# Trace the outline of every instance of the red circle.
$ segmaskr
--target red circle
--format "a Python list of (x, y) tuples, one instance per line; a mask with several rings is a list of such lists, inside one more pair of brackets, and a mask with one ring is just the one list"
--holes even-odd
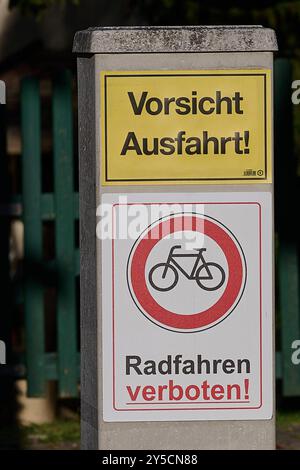
[[(186, 216), (186, 215), (181, 216), (181, 228), (176, 228), (176, 224), (173, 217), (171, 224), (169, 219), (162, 221), (157, 225), (146, 232), (137, 244), (132, 256), (130, 271), (131, 285), (136, 298), (138, 302), (149, 317), (167, 327), (186, 330), (203, 328), (219, 320), (227, 313), (234, 303), (241, 289), (243, 281), (243, 262), (239, 251), (236, 244), (226, 231), (211, 220), (201, 217), (192, 215)], [(222, 295), (216, 303), (206, 310), (193, 314), (183, 314), (171, 312), (158, 304), (149, 291), (146, 283), (145, 268), (148, 256), (153, 248), (161, 239), (167, 235), (178, 231), (182, 231), (182, 227), (191, 227), (192, 230), (202, 233), (211, 238), (218, 244), (224, 253), (228, 264), (228, 280), (227, 285)]]

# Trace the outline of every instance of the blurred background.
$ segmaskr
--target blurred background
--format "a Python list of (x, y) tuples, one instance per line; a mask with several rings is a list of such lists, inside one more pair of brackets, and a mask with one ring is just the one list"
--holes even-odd
[(207, 2), (196, 0), (0, 0), (0, 79), (6, 83), (6, 104), (0, 104), (0, 338), (6, 345), (6, 365), (0, 365), (0, 448), (75, 449), (79, 447), (80, 383), (78, 205), (76, 61), (71, 51), (74, 32), (92, 26), (144, 25), (179, 25), (258, 24), (276, 29), (279, 47), (275, 62), (275, 174), (276, 206), (276, 362), (278, 423), (278, 449), (300, 449), (300, 365), (292, 364), (293, 342), (300, 339), (299, 280), (299, 240), (295, 207), (299, 199), (300, 127), (300, 105), (293, 105), (291, 99), (293, 80), (300, 80), (300, 1), (235, 0)]

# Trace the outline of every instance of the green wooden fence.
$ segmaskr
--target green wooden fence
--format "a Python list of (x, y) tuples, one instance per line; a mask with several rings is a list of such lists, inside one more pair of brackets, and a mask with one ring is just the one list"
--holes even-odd
[(277, 376), (282, 382), (282, 392), (284, 396), (300, 396), (300, 367), (291, 362), (292, 351), (291, 346), (293, 341), (300, 338), (299, 273), (299, 255), (298, 251), (300, 238), (295, 210), (298, 204), (300, 195), (299, 188), (299, 179), (297, 175), (297, 159), (294, 151), (293, 132), (293, 105), (291, 100), (292, 68), (291, 62), (286, 59), (276, 59), (275, 64), (275, 211), (275, 216), (277, 239), (277, 303), (276, 308), (277, 320), (277, 347), (276, 368)]
[[(68, 71), (64, 71), (53, 81), (52, 104), (52, 124), (54, 187), (53, 193), (42, 193), (41, 144), (41, 105), (39, 83), (36, 78), (27, 78), (22, 81), (21, 94), (22, 159), (23, 167), (22, 173), (23, 195), (22, 201), (24, 228), (24, 301), (26, 344), (26, 365), (29, 396), (40, 396), (44, 394), (46, 380), (58, 380), (59, 397), (73, 397), (78, 395), (79, 359), (77, 344), (76, 288), (75, 278), (79, 273), (79, 253), (75, 246), (75, 221), (78, 217), (78, 194), (74, 192), (72, 77)], [(45, 288), (44, 279), (50, 278), (55, 277), (56, 293), (57, 352), (47, 353), (45, 347), (45, 302), (44, 298)], [(54, 221), (55, 229), (55, 259), (47, 262), (43, 259), (43, 221)]]
[[(29, 396), (42, 396), (45, 391), (45, 385), (48, 380), (57, 380), (60, 397), (75, 397), (78, 393), (79, 367), (79, 353), (77, 345), (78, 329), (76, 310), (77, 290), (75, 280), (79, 273), (79, 254), (75, 244), (75, 222), (78, 218), (78, 195), (74, 190), (74, 169), (72, 97), (72, 78), (70, 72), (62, 71), (53, 82), (52, 99), (52, 126), (54, 190), (50, 193), (42, 192), (41, 108), (40, 83), (35, 77), (23, 80), (21, 90), (21, 121), (22, 135), (23, 189), (22, 196), (15, 199), (21, 203), (25, 235), (24, 309), (25, 313), (26, 355), (26, 372)], [(300, 368), (291, 362), (291, 344), (296, 339), (300, 339), (299, 273), (299, 257), (298, 253), (299, 235), (295, 229), (294, 209), (300, 197), (298, 179), (296, 173), (296, 160), (293, 150), (293, 106), (291, 102), (291, 92), (292, 70), (290, 60), (278, 59), (275, 63), (275, 193), (277, 254), (276, 259), (276, 318), (277, 343), (276, 364), (276, 377), (281, 380), (283, 396), (300, 396)], [(46, 343), (48, 332), (45, 322), (45, 290), (50, 278), (56, 285), (56, 351), (46, 352)], [(44, 234), (43, 225), (47, 221), (55, 224), (55, 259), (45, 260), (43, 254)]]

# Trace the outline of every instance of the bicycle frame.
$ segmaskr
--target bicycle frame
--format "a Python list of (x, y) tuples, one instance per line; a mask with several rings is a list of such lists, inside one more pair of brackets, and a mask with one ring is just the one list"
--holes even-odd
[[(174, 251), (181, 248), (181, 245), (176, 245), (171, 248), (168, 257), (164, 271), (162, 276), (163, 280), (166, 276), (168, 268), (171, 263), (189, 280), (196, 280), (196, 274), (199, 263), (201, 260), (202, 265), (206, 266), (206, 262), (203, 255), (203, 252), (206, 251), (206, 248), (197, 249), (198, 253), (192, 254), (174, 254)], [(174, 258), (192, 258), (190, 257), (196, 258), (191, 274), (187, 273)], [(207, 277), (203, 277), (202, 279), (211, 279), (212, 277), (210, 270), (206, 268), (207, 273)]]

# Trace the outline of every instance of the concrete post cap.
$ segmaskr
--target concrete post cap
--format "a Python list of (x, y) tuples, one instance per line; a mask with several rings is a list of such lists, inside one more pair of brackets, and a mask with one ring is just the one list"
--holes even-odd
[(221, 52), (270, 52), (278, 50), (276, 36), (274, 30), (260, 26), (244, 26), (240, 25), (232, 26), (153, 26), (119, 27), (108, 27), (88, 28), (75, 34), (73, 46), (73, 52), (78, 54), (113, 53), (172, 53)]

